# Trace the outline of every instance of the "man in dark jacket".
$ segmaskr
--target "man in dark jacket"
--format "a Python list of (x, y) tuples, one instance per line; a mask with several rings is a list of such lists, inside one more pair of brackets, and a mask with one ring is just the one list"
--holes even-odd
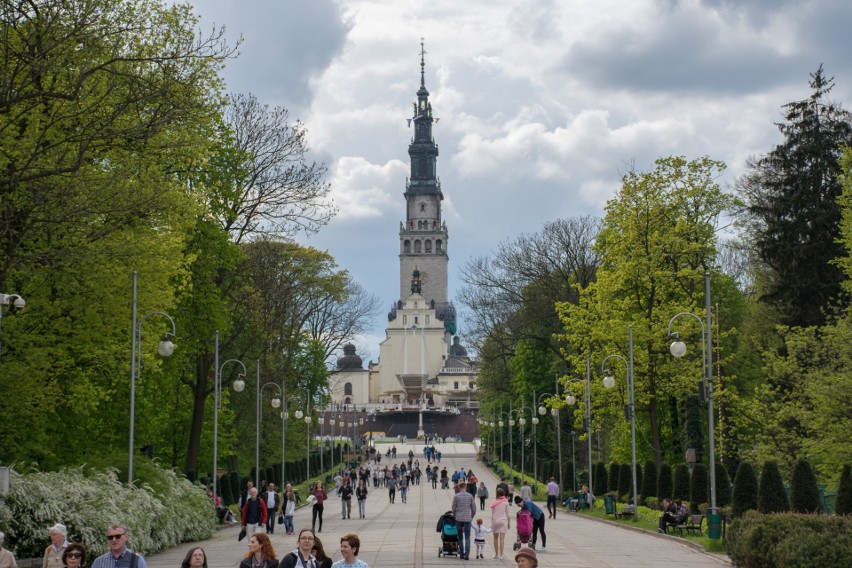
[(249, 492), (249, 498), (244, 504), (242, 510), (241, 521), (242, 527), (246, 530), (246, 534), (249, 538), (253, 533), (257, 531), (258, 526), (264, 526), (267, 521), (267, 511), (265, 503), (258, 498), (258, 493), (257, 488), (252, 487)]

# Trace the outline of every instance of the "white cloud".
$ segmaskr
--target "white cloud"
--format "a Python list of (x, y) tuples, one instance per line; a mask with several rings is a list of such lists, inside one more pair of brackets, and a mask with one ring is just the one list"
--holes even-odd
[(371, 218), (380, 217), (388, 211), (397, 211), (401, 209), (397, 193), (390, 191), (406, 173), (408, 169), (407, 165), (398, 160), (392, 160), (382, 165), (374, 164), (359, 156), (348, 156), (339, 158), (331, 179), (332, 196), (339, 210), (338, 218), (342, 220), (353, 218)]

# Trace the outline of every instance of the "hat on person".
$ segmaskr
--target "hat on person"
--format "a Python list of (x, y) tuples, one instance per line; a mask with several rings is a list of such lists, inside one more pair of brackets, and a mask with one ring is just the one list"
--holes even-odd
[(57, 523), (49, 528), (49, 534), (57, 533), (67, 537), (67, 529), (65, 525), (61, 523)]
[(537, 564), (537, 557), (536, 553), (534, 549), (529, 547), (522, 547), (515, 555), (516, 563), (519, 557), (526, 557), (532, 560)]

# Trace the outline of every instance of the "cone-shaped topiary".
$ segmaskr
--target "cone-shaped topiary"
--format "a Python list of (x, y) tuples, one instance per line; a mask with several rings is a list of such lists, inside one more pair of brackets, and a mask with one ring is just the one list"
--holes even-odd
[(758, 502), (758, 512), (765, 514), (789, 511), (789, 504), (780, 471), (776, 462), (772, 461), (766, 461), (763, 467), (759, 483), (757, 502)]
[(595, 486), (593, 492), (596, 495), (604, 495), (608, 490), (609, 492), (608, 486), (607, 471), (606, 466), (603, 462), (599, 462), (594, 465), (594, 476), (593, 481)]
[[(641, 492), (643, 481), (643, 472), (641, 464), (637, 462), (636, 467), (636, 480), (637, 478), (636, 487), (637, 492)], [(633, 486), (631, 480), (631, 495), (632, 497)]]
[(791, 507), (793, 512), (804, 513), (818, 513), (822, 511), (819, 490), (816, 477), (809, 462), (804, 459), (800, 459), (796, 463), (792, 473), (791, 482)]
[(690, 509), (693, 514), (698, 514), (700, 511), (699, 506), (709, 502), (708, 493), (708, 487), (709, 479), (707, 466), (701, 463), (695, 463), (690, 479)]
[(725, 507), (731, 504), (731, 484), (727, 469), (722, 463), (717, 462), (715, 466), (716, 480), (716, 503), (718, 508)]
[(690, 476), (688, 466), (684, 463), (676, 464), (673, 474), (673, 481), (672, 498), (675, 499), (689, 500)]
[(631, 466), (627, 464), (621, 464), (620, 467), (619, 473), (618, 492), (620, 497), (628, 496), (628, 500), (631, 493), (632, 477)]
[(618, 482), (620, 471), (620, 464), (616, 463), (610, 463), (608, 471), (608, 480), (607, 484), (609, 492), (618, 492)]
[(650, 497), (660, 497), (657, 494), (657, 474), (656, 465), (653, 460), (649, 460), (645, 463), (643, 480), (641, 492), (641, 502), (645, 502)]
[(672, 494), (672, 469), (670, 465), (664, 462), (660, 465), (656, 492), (656, 496), (661, 500), (665, 498), (671, 498)]
[(752, 465), (747, 462), (741, 462), (736, 474), (734, 482), (734, 490), (732, 508), (732, 513), (734, 517), (741, 517), (747, 510), (756, 510), (758, 507), (757, 503), (758, 485), (757, 475)]
[(838, 515), (852, 515), (852, 466), (846, 463), (843, 467), (837, 491), (835, 506), (835, 513)]

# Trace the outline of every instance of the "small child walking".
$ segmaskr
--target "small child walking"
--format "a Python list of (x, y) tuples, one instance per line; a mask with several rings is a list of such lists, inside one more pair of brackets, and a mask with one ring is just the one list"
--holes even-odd
[(477, 518), (476, 523), (473, 528), (474, 538), (474, 542), (476, 549), (476, 559), (484, 559), (485, 536), (493, 530), (485, 526), (482, 518)]

